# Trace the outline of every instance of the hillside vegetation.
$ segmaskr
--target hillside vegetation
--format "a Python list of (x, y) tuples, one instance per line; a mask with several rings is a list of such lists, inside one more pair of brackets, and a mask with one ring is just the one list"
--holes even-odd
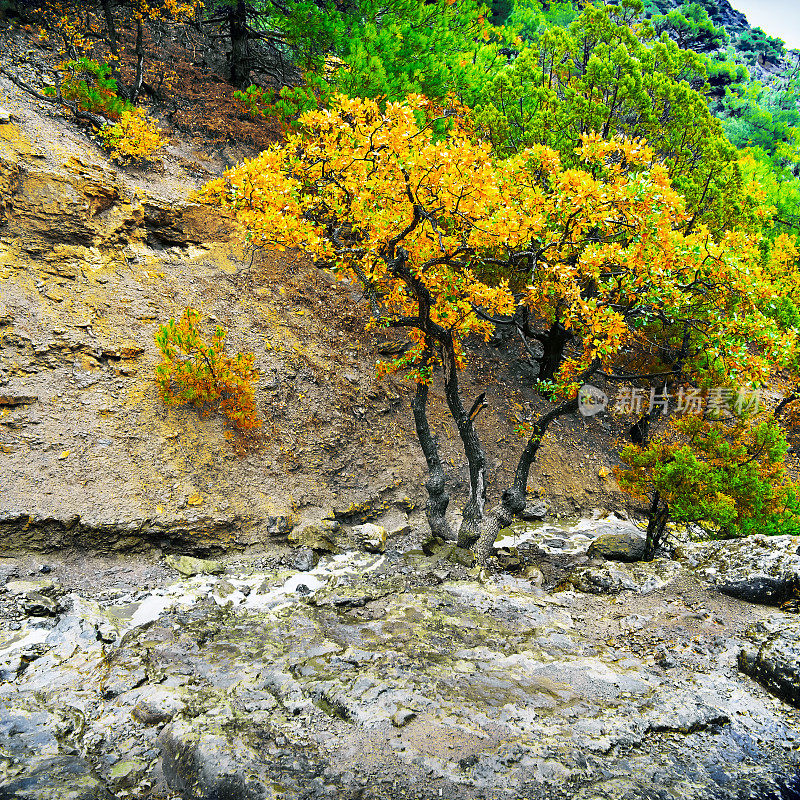
[[(620, 466), (617, 477), (648, 518), (648, 552), (651, 557), (670, 521), (701, 524), (710, 536), (798, 532), (800, 508), (790, 449), (795, 401), (800, 394), (800, 56), (719, 2), (551, 3), (393, 0), (292, 1), (99, 0), (91, 3), (2, 1), (1, 10), (13, 26), (56, 57), (56, 68), (44, 75), (36, 62), (1, 67), (4, 76), (29, 95), (62, 109), (98, 141), (120, 168), (157, 171), (172, 131), (204, 137), (207, 146), (246, 145), (252, 153), (200, 188), (194, 199), (231, 215), (248, 258), (286, 249), (313, 258), (314, 268), (354, 286), (362, 299), (357, 316), (362, 335), (380, 334), (384, 356), (377, 373), (408, 382), (412, 396), (410, 419), (428, 470), (426, 512), (431, 531), (489, 558), (498, 531), (526, 512), (540, 447), (559, 418), (593, 417), (587, 398), (600, 393), (631, 439), (619, 457), (610, 436), (600, 444)], [(156, 373), (163, 399), (221, 411), (231, 424), (230, 448), (245, 455), (265, 437), (251, 347), (225, 355), (225, 330), (202, 332), (198, 314), (189, 305), (156, 334), (162, 361)], [(465, 474), (463, 514), (448, 514), (453, 484), (431, 409), (430, 392), (438, 386), (454, 428)], [(519, 401), (518, 442), (502, 451), (502, 469), (490, 469), (485, 442), (496, 437), (477, 421), (489, 404)], [(479, 363), (488, 343), (523, 367), (512, 384), (463, 370)], [(307, 313), (323, 328), (338, 325), (312, 306)]]

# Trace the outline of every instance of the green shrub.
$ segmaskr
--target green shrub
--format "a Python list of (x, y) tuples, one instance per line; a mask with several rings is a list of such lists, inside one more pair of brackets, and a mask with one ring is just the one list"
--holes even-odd
[(752, 420), (734, 419), (728, 421), (710, 420), (698, 415), (688, 414), (673, 421), (668, 432), (650, 442), (646, 447), (627, 446), (619, 456), (627, 468), (616, 470), (621, 489), (650, 502), (650, 521), (648, 532), (651, 549), (657, 545), (668, 522), (702, 524), (712, 538), (735, 538), (755, 532), (775, 534), (800, 532), (800, 504), (797, 493), (798, 487), (789, 480), (784, 461), (788, 449), (785, 436), (773, 418), (754, 425)]
[[(111, 75), (111, 68), (106, 64), (102, 64), (85, 57), (75, 60), (71, 60), (61, 63), (60, 68), (66, 73), (61, 82), (61, 94), (63, 99), (75, 103), (85, 111), (103, 116), (113, 120), (118, 120), (126, 110), (133, 108), (131, 104), (117, 96), (117, 82)], [(45, 94), (54, 98), (57, 94), (56, 87), (50, 86), (45, 88)]]

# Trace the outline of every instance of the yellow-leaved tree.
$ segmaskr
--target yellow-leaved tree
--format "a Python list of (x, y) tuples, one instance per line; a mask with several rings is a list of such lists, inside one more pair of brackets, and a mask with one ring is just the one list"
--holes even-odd
[[(548, 425), (560, 415), (577, 411), (577, 388), (597, 371), (620, 379), (619, 364), (675, 379), (764, 380), (772, 365), (786, 361), (794, 344), (762, 310), (765, 294), (756, 243), (745, 234), (729, 233), (718, 243), (701, 224), (687, 234), (683, 200), (671, 189), (667, 172), (644, 142), (583, 137), (578, 153), (582, 168), (563, 168), (557, 152), (537, 145), (500, 160), (469, 130), (467, 114), (437, 111), (423, 96), (409, 96), (405, 102), (381, 105), (376, 101), (336, 97), (330, 109), (305, 113), (296, 136), (231, 169), (202, 190), (206, 199), (234, 211), (250, 244), (260, 247), (300, 248), (362, 285), (372, 307), (373, 325), (405, 329), (413, 347), (380, 371), (408, 368), (417, 385), (412, 407), (419, 440), (429, 467), (427, 517), (435, 534), (448, 535), (446, 474), (427, 416), (429, 384), (438, 373), (469, 464), (470, 490), (458, 539), (463, 547), (475, 545), (480, 561), (487, 557), (499, 529), (525, 508), (529, 472)], [(511, 326), (534, 363), (546, 364), (555, 405), (531, 424), (511, 482), (491, 509), (487, 501), (486, 460), (475, 423), (485, 396), (465, 405), (459, 386), (459, 372), (466, 360), (465, 341), (475, 335), (490, 337), (496, 325)], [(557, 325), (569, 334), (560, 349), (545, 355), (538, 344)], [(446, 117), (450, 132), (440, 133)]]

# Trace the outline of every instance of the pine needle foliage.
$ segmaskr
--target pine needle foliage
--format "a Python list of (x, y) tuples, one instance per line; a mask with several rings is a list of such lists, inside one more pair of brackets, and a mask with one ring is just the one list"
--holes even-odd
[[(84, 110), (117, 121), (125, 111), (132, 108), (131, 104), (117, 96), (117, 83), (111, 72), (111, 67), (88, 58), (83, 57), (63, 62), (60, 67), (65, 73), (61, 86), (61, 92), (64, 99), (75, 103)], [(45, 87), (45, 94), (56, 97), (55, 87)]]

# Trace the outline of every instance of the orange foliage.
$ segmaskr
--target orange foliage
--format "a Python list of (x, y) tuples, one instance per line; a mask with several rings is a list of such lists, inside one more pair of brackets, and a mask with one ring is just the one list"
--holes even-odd
[(155, 337), (163, 359), (156, 369), (156, 378), (162, 398), (169, 405), (189, 403), (201, 410), (216, 406), (240, 434), (252, 433), (262, 425), (256, 410), (253, 384), (259, 374), (253, 367), (254, 356), (250, 354), (231, 357), (224, 354), (223, 345), (226, 332), (217, 326), (209, 344), (204, 341), (198, 327), (199, 313), (188, 306), (179, 321), (172, 320), (160, 327)]

